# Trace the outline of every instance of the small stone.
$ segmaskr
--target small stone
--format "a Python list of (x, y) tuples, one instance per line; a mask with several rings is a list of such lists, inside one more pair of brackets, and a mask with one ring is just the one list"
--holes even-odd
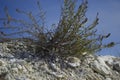
[(23, 72), (27, 72), (27, 70), (23, 65)]
[(5, 66), (5, 62), (1, 60), (0, 61), (0, 66)]
[(10, 62), (14, 63), (15, 61), (16, 63), (16, 59), (10, 59)]
[(86, 52), (83, 52), (82, 54), (83, 56), (89, 53)]
[(111, 78), (107, 78), (104, 80), (113, 80)]
[(81, 60), (75, 57), (68, 57), (66, 62), (67, 62), (68, 65), (74, 68), (80, 66), (81, 61), (80, 63), (80, 61)]
[(20, 71), (21, 70), (23, 69), (21, 65), (17, 65), (17, 67)]
[(56, 71), (60, 70), (57, 66), (56, 64), (52, 63), (50, 64), (52, 69)]
[(18, 68), (12, 68), (13, 73), (18, 73)]

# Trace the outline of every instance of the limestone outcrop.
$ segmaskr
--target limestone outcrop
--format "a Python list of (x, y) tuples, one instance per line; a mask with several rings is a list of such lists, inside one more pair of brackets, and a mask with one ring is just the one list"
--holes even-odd
[[(91, 55), (85, 55), (81, 58), (72, 57), (68, 57), (68, 58), (64, 60), (59, 57), (54, 55), (50, 55), (43, 58), (44, 57), (37, 56), (33, 53), (32, 52), (27, 50), (25, 45), (24, 44), (24, 43), (15, 44), (7, 43), (0, 43), (0, 80), (120, 80), (120, 57), (108, 56), (110, 55), (105, 56)], [(17, 49), (19, 50), (15, 51), (13, 51)], [(12, 50), (11, 48), (12, 46)]]

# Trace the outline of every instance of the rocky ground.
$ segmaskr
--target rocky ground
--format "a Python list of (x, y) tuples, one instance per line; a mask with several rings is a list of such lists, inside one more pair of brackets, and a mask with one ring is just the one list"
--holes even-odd
[[(17, 42), (13, 42), (15, 43), (9, 42), (6, 43), (0, 43), (0, 80), (120, 80), (120, 58), (112, 56), (104, 56), (88, 55), (84, 55), (82, 59), (80, 58), (81, 59), (74, 57), (68, 57), (68, 58), (64, 60), (57, 56), (50, 55), (45, 57), (44, 58), (33, 54), (35, 53), (27, 50), (25, 45), (23, 44), (25, 43)], [(17, 52), (14, 51), (17, 49)]]

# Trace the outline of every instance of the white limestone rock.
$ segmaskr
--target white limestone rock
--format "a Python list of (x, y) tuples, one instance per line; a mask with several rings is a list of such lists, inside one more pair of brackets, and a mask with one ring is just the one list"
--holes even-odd
[[(81, 59), (74, 57), (68, 57), (68, 58), (64, 60), (57, 56), (57, 60), (52, 59), (54, 58), (49, 57), (41, 58), (37, 56), (31, 57), (27, 57), (30, 56), (31, 56), (32, 52), (29, 51), (29, 52), (24, 51), (27, 48), (24, 48), (24, 44), (18, 43), (18, 48), (13, 49), (13, 51), (14, 53), (14, 50), (21, 49), (22, 47), (21, 53), (23, 49), (25, 55), (25, 58), (23, 58), (24, 55), (19, 52), (15, 52), (15, 54), (14, 56), (11, 50), (10, 54), (8, 51), (1, 50), (2, 49), (3, 49), (7, 50), (5, 45), (4, 47), (5, 48), (0, 48), (0, 80), (1, 78), (1, 76), (7, 80), (119, 80), (120, 78), (120, 60), (113, 56), (103, 56), (89, 55), (85, 55), (88, 53), (84, 52), (83, 55), (82, 59)], [(15, 43), (10, 43), (11, 46), (14, 46), (11, 48), (14, 48)], [(6, 74), (5, 76), (2, 74)], [(17, 40), (16, 44), (18, 42)], [(0, 44), (0, 45), (4, 45), (2, 44)], [(111, 67), (112, 65), (113, 67), (113, 68)], [(8, 44), (4, 44), (6, 45)], [(29, 53), (31, 54), (28, 54)]]
[(113, 80), (111, 78), (107, 78), (104, 80)]
[(114, 59), (117, 57), (113, 56), (108, 55), (104, 56), (100, 56), (109, 67), (112, 67), (114, 62)]
[(68, 57), (66, 62), (69, 66), (74, 68), (79, 67), (81, 62), (80, 59), (79, 59), (75, 57)]
[(103, 61), (102, 57), (97, 57), (97, 58), (91, 65), (92, 69), (97, 72), (103, 75), (108, 75), (112, 74), (111, 71), (110, 67), (107, 65), (106, 64), (104, 60)]
[(50, 63), (51, 68), (55, 71), (59, 71), (60, 70), (56, 64), (52, 63)]
[(0, 66), (6, 66), (7, 64), (5, 61), (1, 60), (0, 61)]

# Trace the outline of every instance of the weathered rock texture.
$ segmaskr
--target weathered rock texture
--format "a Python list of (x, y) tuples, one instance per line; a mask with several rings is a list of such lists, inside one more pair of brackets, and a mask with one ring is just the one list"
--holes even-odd
[(53, 55), (44, 57), (45, 58), (38, 56), (34, 55), (32, 52), (27, 50), (25, 45), (24, 44), (24, 43), (17, 42), (15, 43), (0, 43), (0, 80), (120, 80), (120, 58), (119, 58), (112, 56), (103, 56), (89, 55), (85, 55), (81, 58), (80, 59), (75, 57), (68, 57), (68, 58), (64, 60), (57, 56)]

